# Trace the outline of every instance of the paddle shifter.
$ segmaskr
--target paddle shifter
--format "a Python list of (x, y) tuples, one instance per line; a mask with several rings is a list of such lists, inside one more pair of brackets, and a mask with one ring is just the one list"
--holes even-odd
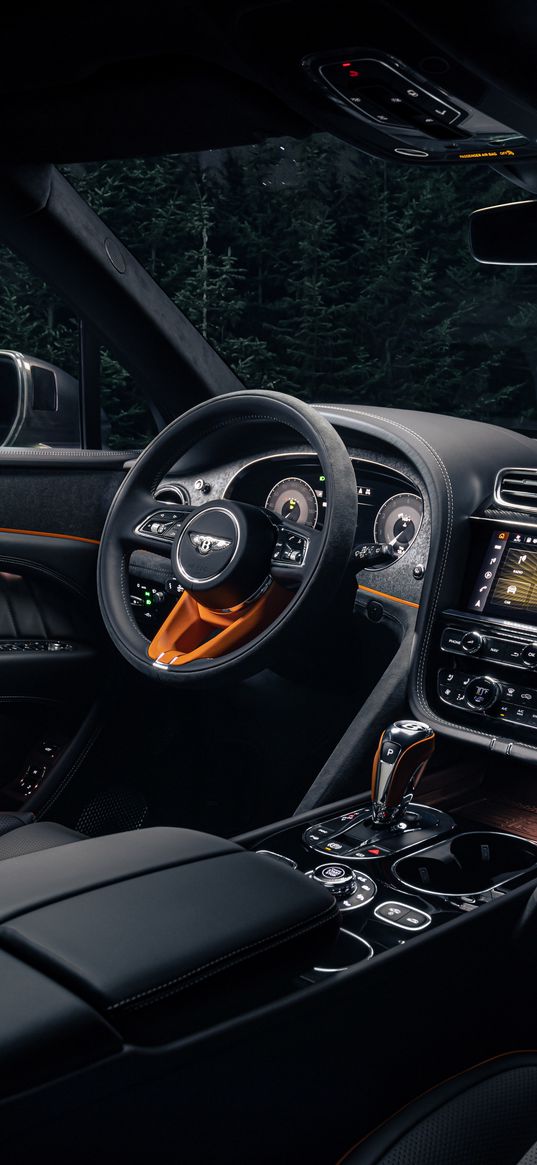
[(435, 733), (426, 723), (412, 720), (401, 720), (394, 723), (382, 734), (373, 763), (371, 796), (372, 800), (372, 822), (378, 827), (391, 826), (402, 818), (435, 747)]

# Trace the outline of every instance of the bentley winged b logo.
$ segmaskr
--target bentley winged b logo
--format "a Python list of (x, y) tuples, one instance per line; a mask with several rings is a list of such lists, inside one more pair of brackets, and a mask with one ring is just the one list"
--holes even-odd
[(232, 542), (228, 539), (197, 533), (189, 533), (189, 537), (196, 550), (202, 555), (206, 555), (212, 552), (224, 550), (228, 548)]

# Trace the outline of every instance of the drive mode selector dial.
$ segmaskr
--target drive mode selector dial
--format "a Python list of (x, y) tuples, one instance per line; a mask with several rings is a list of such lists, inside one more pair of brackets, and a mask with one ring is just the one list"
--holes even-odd
[(350, 866), (342, 863), (330, 863), (317, 866), (313, 873), (313, 878), (322, 884), (339, 900), (350, 898), (357, 891), (357, 880), (355, 872)]
[(466, 692), (466, 703), (472, 710), (481, 711), (486, 711), (492, 708), (496, 702), (500, 699), (502, 693), (500, 684), (492, 678), (487, 676), (478, 676), (467, 685)]

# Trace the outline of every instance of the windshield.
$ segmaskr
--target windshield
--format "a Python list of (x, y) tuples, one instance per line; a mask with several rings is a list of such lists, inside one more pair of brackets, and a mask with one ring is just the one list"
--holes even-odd
[(380, 162), (325, 134), (301, 141), (286, 138), (231, 150), (66, 168), (74, 184), (249, 387), (279, 389), (316, 402), (357, 402), (445, 412), (530, 430), (537, 426), (536, 364), (537, 354), (537, 273), (531, 268), (482, 267), (470, 258), (467, 242), (467, 215), (474, 208), (525, 196), (487, 167), (423, 169)]

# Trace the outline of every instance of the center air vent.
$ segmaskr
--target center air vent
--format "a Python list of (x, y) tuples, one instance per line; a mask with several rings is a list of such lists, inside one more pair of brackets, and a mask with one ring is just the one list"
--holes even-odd
[(525, 511), (537, 511), (537, 469), (504, 469), (498, 475), (495, 486), (494, 497), (497, 504), (510, 509)]

